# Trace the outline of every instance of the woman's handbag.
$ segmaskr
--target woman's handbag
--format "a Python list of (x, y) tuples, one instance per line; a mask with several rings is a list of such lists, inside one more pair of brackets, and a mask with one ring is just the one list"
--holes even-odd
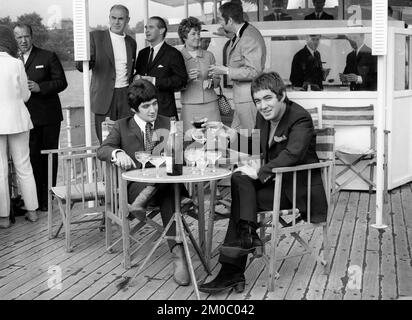
[(220, 86), (219, 85), (218, 103), (218, 107), (221, 115), (226, 115), (224, 116), (231, 115), (233, 112), (229, 101), (227, 98), (223, 93), (222, 87)]

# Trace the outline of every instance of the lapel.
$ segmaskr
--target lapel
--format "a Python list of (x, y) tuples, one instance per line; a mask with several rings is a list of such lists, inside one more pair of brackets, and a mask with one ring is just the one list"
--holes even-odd
[(244, 32), (248, 26), (249, 25), (248, 22), (245, 21), (245, 22), (241, 29), (239, 33), (239, 34), (238, 38), (237, 36), (235, 41), (233, 44), (232, 43), (229, 51), (229, 55), (231, 54), (234, 49), (237, 45), (241, 38)]
[(136, 137), (137, 137), (138, 141), (138, 147), (141, 146), (144, 150), (144, 137), (142, 132), (140, 128), (137, 124), (133, 117), (131, 117), (129, 121), (129, 128), (128, 133), (129, 131), (129, 136), (133, 138)]
[(133, 50), (130, 39), (126, 35), (125, 40), (127, 55), (127, 61), (128, 79), (132, 73), (133, 69), (133, 66), (134, 62), (132, 61), (133, 55)]
[[(148, 72), (149, 70), (151, 71), (153, 67), (157, 65), (158, 62), (162, 57), (165, 53), (167, 49), (168, 44), (165, 42), (164, 42), (157, 54), (153, 61), (152, 62), (148, 67)], [(150, 49), (149, 50), (150, 52)]]
[(25, 69), (27, 73), (27, 69), (28, 70), (30, 66), (33, 62), (38, 52), (36, 47), (34, 46), (33, 45), (32, 50), (30, 54), (28, 59), (25, 64)]
[(115, 66), (114, 55), (112, 43), (109, 30), (106, 30), (104, 34), (103, 47), (105, 52), (113, 66)]

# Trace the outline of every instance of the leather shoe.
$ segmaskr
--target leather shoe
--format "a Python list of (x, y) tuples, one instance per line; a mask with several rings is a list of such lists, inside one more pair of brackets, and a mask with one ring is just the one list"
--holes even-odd
[(187, 263), (186, 258), (184, 252), (184, 248), (182, 244), (176, 244), (173, 249), (172, 247), (173, 261), (173, 277), (175, 282), (181, 286), (188, 286), (190, 283), (190, 277)]
[(210, 282), (199, 285), (199, 291), (210, 294), (218, 293), (228, 289), (234, 288), (236, 293), (242, 293), (245, 288), (245, 278), (243, 273), (225, 273), (220, 271), (216, 278)]
[(29, 220), (31, 222), (35, 222), (39, 219), (38, 218), (36, 211), (27, 211), (27, 213), (25, 215), (26, 220)]

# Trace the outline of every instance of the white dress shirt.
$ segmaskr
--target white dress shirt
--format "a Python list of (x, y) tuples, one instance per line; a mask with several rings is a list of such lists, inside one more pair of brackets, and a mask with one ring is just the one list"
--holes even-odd
[(110, 31), (110, 34), (113, 50), (115, 62), (115, 69), (116, 73), (115, 88), (121, 88), (128, 87), (129, 83), (127, 75), (127, 52), (125, 39), (125, 35), (119, 35), (114, 33)]
[(32, 45), (31, 47), (27, 52), (23, 54), (24, 64), (26, 64), (29, 57), (32, 51), (33, 47)]

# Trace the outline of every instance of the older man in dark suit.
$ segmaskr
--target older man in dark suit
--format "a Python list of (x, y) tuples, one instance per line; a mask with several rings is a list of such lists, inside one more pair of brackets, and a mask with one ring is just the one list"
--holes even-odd
[(326, 0), (314, 0), (312, 1), (315, 9), (311, 14), (305, 16), (304, 19), (305, 20), (334, 20), (334, 17), (324, 11), (325, 1)]
[[(67, 88), (67, 82), (63, 68), (57, 56), (54, 52), (48, 51), (37, 47), (33, 45), (33, 32), (31, 26), (26, 24), (17, 24), (14, 29), (14, 33), (19, 46), (21, 57), (25, 65), (29, 88), (31, 92), (31, 96), (26, 105), (30, 113), (34, 127), (30, 132), (30, 158), (36, 183), (37, 194), (40, 211), (47, 211), (48, 187), (48, 164), (47, 155), (41, 155), (41, 150), (52, 149), (57, 149), (59, 144), (59, 138), (61, 123), (63, 119), (61, 104), (58, 94)], [(52, 177), (52, 182), (55, 186), (57, 175), (57, 156), (52, 160), (54, 161)], [(34, 222), (37, 218), (33, 213), (28, 219)]]
[[(256, 123), (256, 129), (260, 129), (260, 146), (263, 156), (264, 165), (253, 175), (249, 169), (248, 174), (237, 172), (232, 175), (231, 186), (232, 203), (230, 220), (225, 240), (222, 246), (219, 261), (222, 265), (220, 272), (214, 280), (199, 287), (200, 291), (208, 293), (216, 293), (229, 288), (234, 288), (238, 292), (243, 292), (245, 285), (244, 273), (248, 254), (259, 248), (263, 245), (256, 232), (257, 226), (257, 210), (273, 210), (273, 191), (274, 185), (272, 169), (275, 168), (315, 163), (319, 162), (315, 149), (316, 143), (316, 137), (311, 117), (305, 109), (287, 98), (286, 93), (286, 88), (278, 73), (264, 73), (253, 80), (251, 88), (254, 102), (258, 111)], [(311, 199), (311, 212), (316, 214), (310, 218), (314, 223), (325, 221), (327, 212), (327, 203), (320, 172), (314, 170), (312, 174), (311, 187), (313, 193)], [(306, 219), (307, 207), (306, 208), (307, 190), (305, 183), (308, 174), (301, 172), (297, 177), (296, 204), (299, 208), (303, 218)], [(292, 208), (291, 204), (293, 197), (293, 179), (292, 174), (286, 174), (284, 178), (281, 195), (281, 209)]]
[(188, 76), (182, 54), (175, 48), (166, 43), (165, 39), (167, 32), (167, 25), (163, 18), (155, 16), (149, 19), (146, 26), (146, 37), (150, 45), (139, 52), (136, 62), (136, 74), (135, 79), (141, 77), (150, 81), (155, 85), (158, 91), (159, 114), (171, 118), (177, 119), (178, 116), (176, 107), (175, 96), (175, 92), (181, 90), (186, 84), (188, 80)]
[[(107, 116), (112, 120), (117, 120), (131, 115), (127, 100), (127, 93), (128, 87), (132, 80), (137, 48), (136, 41), (124, 32), (130, 19), (129, 15), (129, 11), (124, 5), (115, 5), (111, 8), (109, 18), (110, 26), (110, 30), (97, 30), (90, 33), (90, 69), (92, 69), (91, 90), (91, 109), (95, 116), (95, 128), (97, 136), (100, 142), (102, 141), (102, 133), (101, 124)], [(79, 71), (83, 72), (82, 62), (77, 62), (76, 66)]]
[[(116, 121), (109, 135), (98, 150), (97, 155), (100, 160), (108, 162), (112, 162), (126, 170), (133, 168), (141, 168), (141, 164), (136, 161), (135, 156), (135, 151), (144, 151), (153, 152), (157, 146), (164, 141), (170, 128), (170, 119), (164, 116), (158, 115), (157, 89), (147, 80), (140, 79), (133, 82), (128, 91), (128, 98), (131, 111), (136, 115)], [(145, 208), (149, 201), (153, 201), (160, 206), (163, 223), (165, 227), (173, 215), (174, 211), (174, 197), (173, 188), (171, 184), (149, 185), (142, 183), (133, 182), (128, 184), (128, 200), (131, 212), (140, 210)], [(169, 245), (174, 257), (174, 279), (180, 285), (189, 285), (190, 279), (183, 249), (183, 245), (170, 240)], [(171, 228), (168, 235), (173, 236), (176, 228)]]
[(272, 0), (271, 5), (272, 3), (272, 8), (273, 12), (270, 14), (266, 16), (264, 16), (264, 21), (287, 21), (292, 20), (292, 16), (291, 16), (286, 12), (284, 11), (287, 6), (288, 2), (287, 0), (286, 1), (282, 0)]
[(362, 90), (369, 91), (375, 91), (377, 88), (377, 57), (372, 55), (371, 49), (364, 42), (364, 34), (352, 34), (347, 36), (347, 38), (353, 50), (347, 55), (346, 64), (343, 74), (340, 74), (340, 78), (343, 83), (349, 85), (351, 91), (358, 91)]

